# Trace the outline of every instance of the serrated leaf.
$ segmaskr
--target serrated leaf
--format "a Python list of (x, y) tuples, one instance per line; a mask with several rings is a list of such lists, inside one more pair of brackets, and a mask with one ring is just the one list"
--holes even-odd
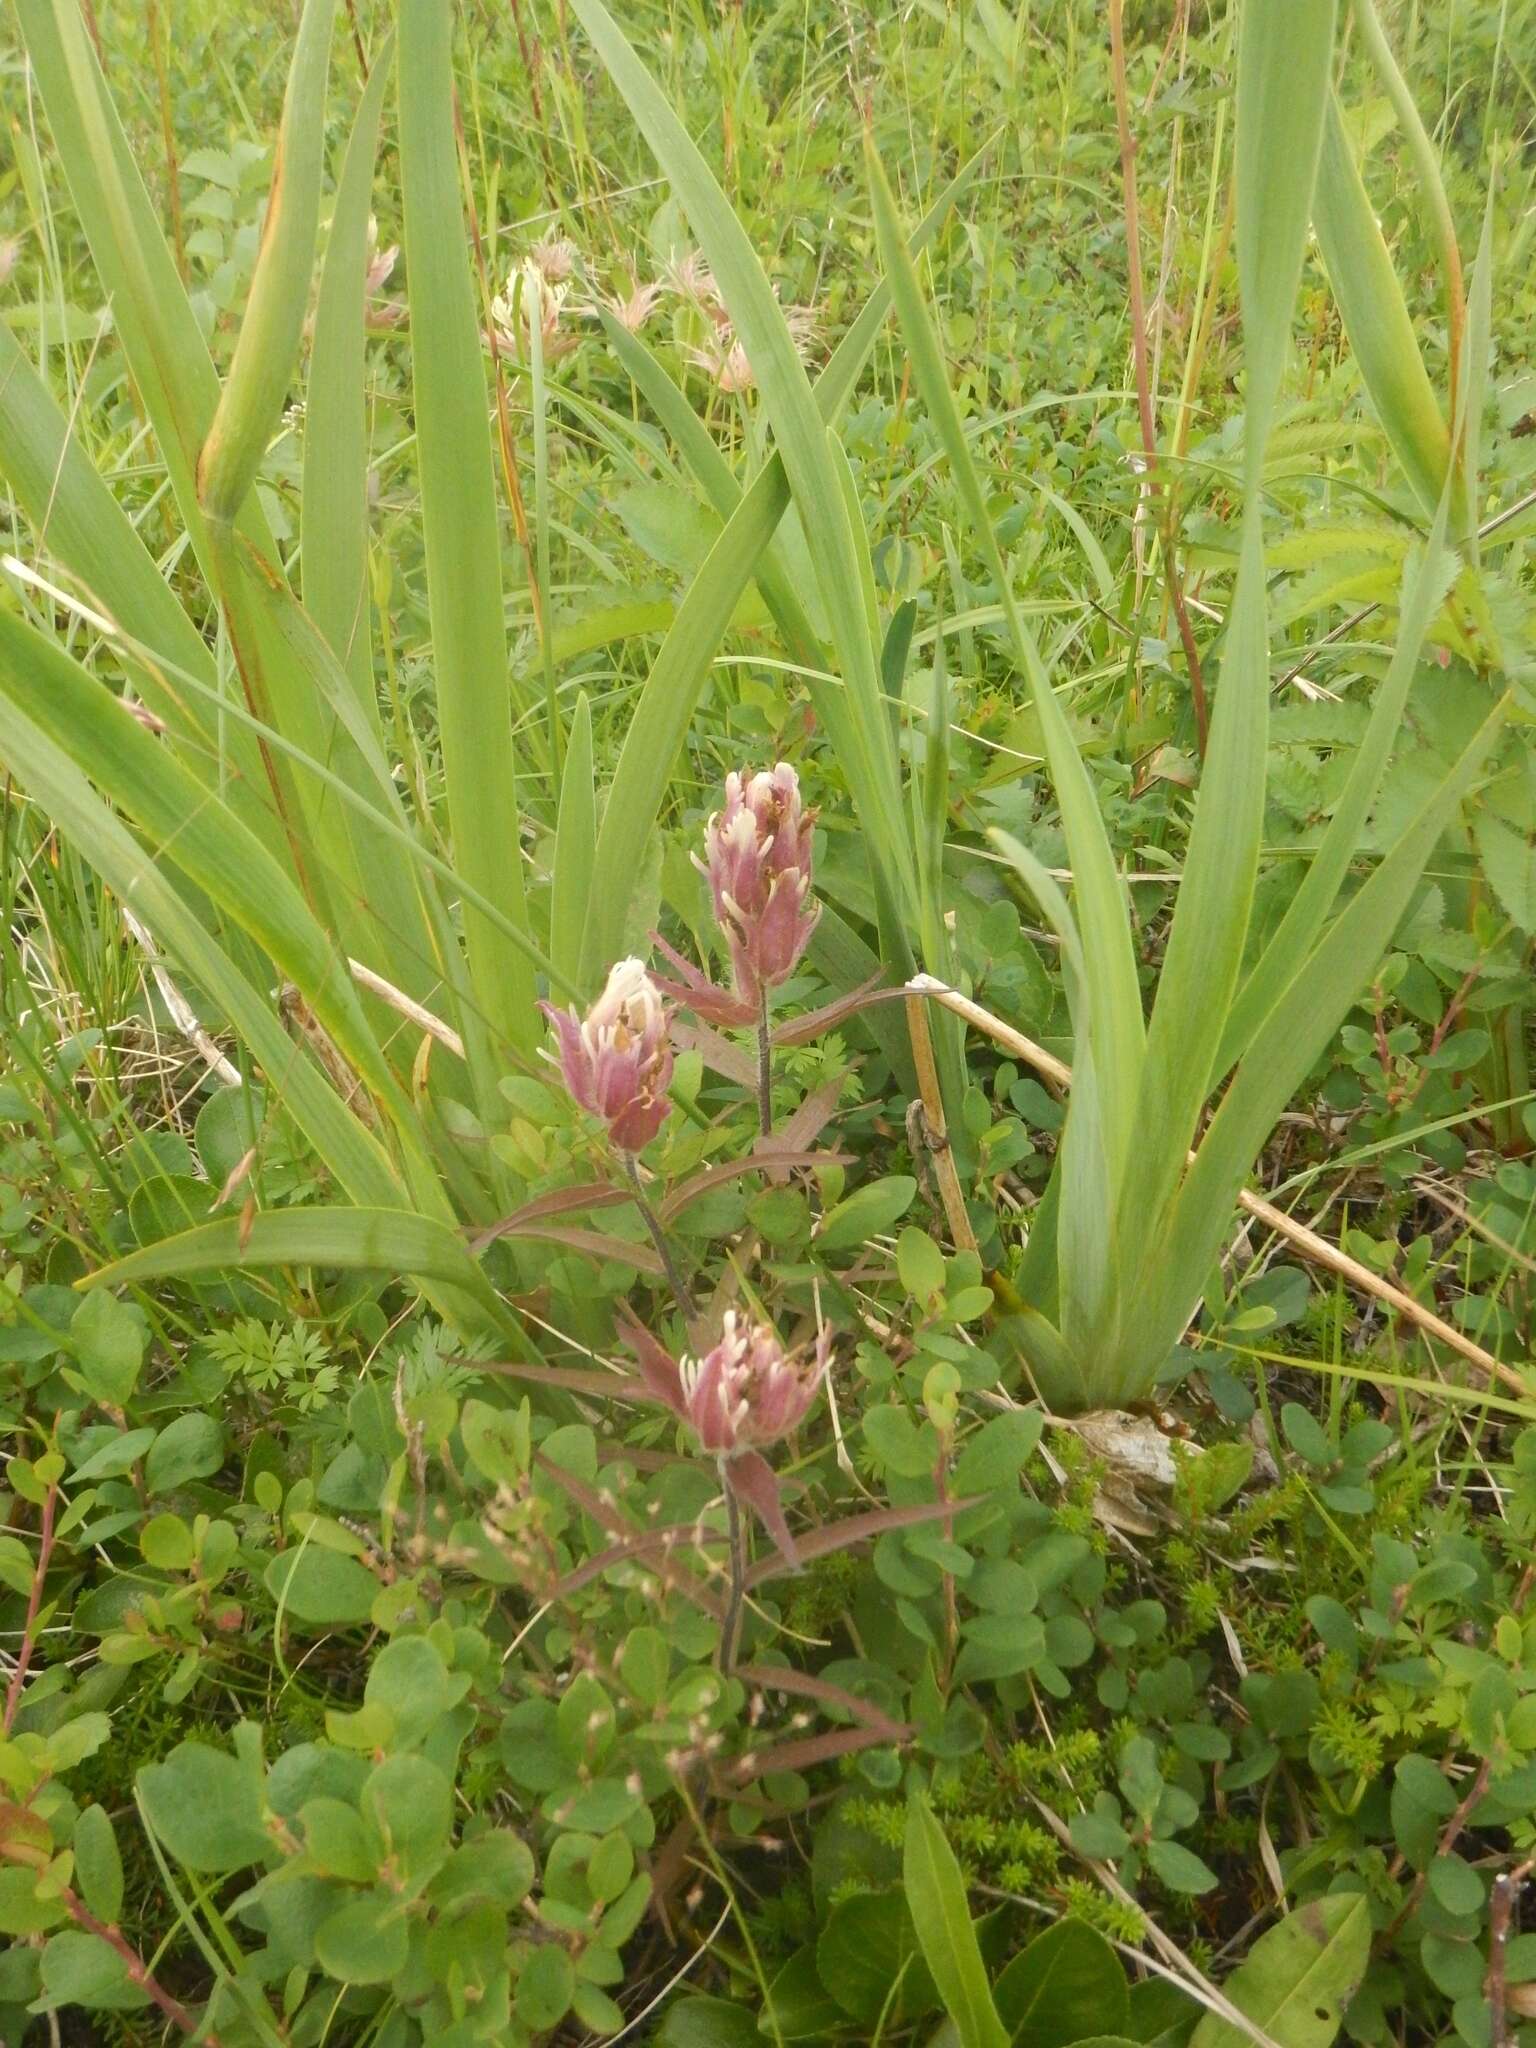
[(1536, 843), (1525, 833), (1486, 810), (1479, 813), (1474, 823), (1474, 835), (1487, 880), (1502, 909), (1519, 931), (1528, 936), (1536, 932)]

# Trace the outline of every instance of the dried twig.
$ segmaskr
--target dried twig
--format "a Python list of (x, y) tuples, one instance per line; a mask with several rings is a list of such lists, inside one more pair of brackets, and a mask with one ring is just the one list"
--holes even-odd
[(350, 958), (347, 964), (353, 979), (361, 986), (418, 1027), (461, 1060), (466, 1056), (463, 1038), (448, 1024), (361, 962)]
[(176, 1027), (193, 1046), (219, 1080), (230, 1086), (243, 1086), (243, 1077), (202, 1026), (190, 1004), (161, 962), (155, 940), (130, 909), (123, 904), (122, 913), (124, 925), (146, 955), (155, 984)]
[(947, 1129), (938, 1074), (933, 1051), (925, 1004), (920, 998), (908, 996), (906, 1011), (925, 1124), (924, 1139), (934, 1167), (956, 1251), (975, 1251), (978, 1244), (967, 1213)]

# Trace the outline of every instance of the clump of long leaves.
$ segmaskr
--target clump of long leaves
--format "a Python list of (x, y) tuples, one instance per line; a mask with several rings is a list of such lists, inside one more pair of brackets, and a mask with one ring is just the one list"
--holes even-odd
[[(410, 1273), (460, 1325), (526, 1341), (458, 1227), (503, 1218), (518, 1194), (510, 1169), (459, 1134), (495, 1127), (502, 1074), (535, 1054), (539, 991), (588, 999), (623, 946), (635, 877), (718, 644), (754, 577), (793, 656), (812, 674), (815, 710), (852, 795), (870, 857), (880, 955), (889, 975), (952, 975), (940, 885), (942, 766), (905, 805), (866, 530), (835, 424), (891, 302), (1008, 620), (1019, 671), (1036, 704), (1071, 855), (1071, 903), (1020, 846), (1003, 846), (1060, 934), (1074, 1019), (1077, 1081), (1056, 1171), (1017, 1282), (1026, 1307), (1012, 1325), (1041, 1390), (1063, 1407), (1123, 1402), (1147, 1390), (1198, 1301), (1244, 1173), (1379, 956), (1499, 726), (1499, 706), (1370, 877), (1339, 907), (1420, 650), (1448, 578), (1447, 520), (1463, 523), (1465, 461), (1425, 429), (1411, 443), (1445, 503), (1407, 580), (1399, 645), (1337, 814), (1280, 930), (1244, 968), (1264, 809), (1268, 671), (1260, 484), (1321, 153), (1333, 218), (1359, 228), (1329, 95), (1335, 0), (1245, 0), (1238, 96), (1238, 241), (1247, 356), (1245, 498), (1210, 748), (1155, 1005), (1144, 1020), (1123, 887), (1081, 756), (1019, 611), (913, 266), (955, 187), (908, 242), (874, 153), (869, 174), (886, 277), (814, 386), (751, 242), (696, 147), (601, 0), (572, 5), (685, 209), (752, 366), (774, 450), (745, 487), (642, 341), (608, 321), (608, 335), (724, 523), (654, 662), (600, 803), (588, 716), (508, 668), (489, 391), (453, 124), (452, 11), (445, 0), (400, 6), (397, 48), (378, 49), (353, 123), (320, 276), (306, 376), (301, 603), (253, 490), (264, 452), (298, 378), (318, 237), (333, 0), (305, 0), (261, 252), (236, 352), (221, 384), (126, 144), (75, 0), (18, 0), (30, 63), (221, 638), (216, 652), (175, 596), (15, 342), (0, 329), (0, 461), (20, 503), (89, 601), (88, 617), (147, 718), (43, 631), (0, 616), (0, 756), (231, 1024), (345, 1197), (344, 1205), (209, 1224), (121, 1264), (116, 1278), (290, 1259)], [(390, 83), (396, 87), (423, 542), (430, 604), (444, 815), (421, 816), (392, 772), (375, 698), (369, 626), (363, 349), (370, 187)], [(432, 1061), (401, 1070), (395, 1013), (358, 988), (387, 965), (394, 992), (444, 1023)], [(793, 502), (809, 541), (831, 645), (821, 645), (775, 549), (775, 529)], [(266, 994), (275, 979), (294, 986), (314, 1029), (296, 1049)], [(946, 1016), (934, 1033), (946, 1096), (963, 1083), (958, 1026)], [(526, 870), (518, 850), (530, 825), (555, 848), (545, 870)], [(544, 816), (524, 792), (541, 784), (556, 793)], [(1190, 1158), (1211, 1095), (1223, 1097)], [(939, 678), (933, 732), (948, 718)]]
[[(1063, 1408), (1119, 1405), (1146, 1396), (1197, 1308), (1244, 1179), (1278, 1118), (1381, 958), (1430, 857), (1498, 737), (1508, 699), (1494, 701), (1462, 752), (1361, 886), (1345, 894), (1427, 634), (1458, 565), (1447, 545), (1448, 520), (1464, 530), (1469, 491), (1466, 421), (1477, 417), (1486, 340), (1487, 245), (1450, 429), (1441, 415), (1406, 324), (1388, 317), (1403, 301), (1343, 133), (1331, 85), (1335, 0), (1249, 1), (1243, 10), (1237, 95), (1237, 242), (1246, 357), (1244, 483), (1236, 579), (1224, 629), (1221, 682), (1188, 848), (1151, 1016), (1144, 1024), (1127, 901), (1083, 763), (1017, 605), (879, 160), (868, 151), (877, 228), (919, 388), (934, 416), (1007, 616), (1020, 668), (1029, 677), (1070, 854), (1073, 900), (1016, 840), (995, 835), (1060, 939), (1076, 1049), (1073, 1094), (1057, 1162), (1017, 1283), (1023, 1306), (1012, 1325), (1041, 1392)], [(1381, 417), (1434, 518), (1404, 580), (1397, 645), (1333, 818), (1280, 924), (1252, 958), (1247, 944), (1264, 820), (1270, 680), (1260, 474), (1276, 407), (1307, 228), (1326, 219), (1351, 313), (1374, 326), (1363, 350)], [(1366, 249), (1392, 282), (1374, 306), (1360, 303), (1349, 251)]]
[[(167, 954), (227, 1017), (348, 1202), (317, 1215), (209, 1225), (159, 1254), (158, 1270), (305, 1256), (411, 1273), (462, 1323), (509, 1322), (453, 1226), (501, 1217), (517, 1191), (507, 1167), (445, 1135), (445, 1116), (495, 1127), (501, 1076), (532, 1059), (542, 1034), (537, 993), (590, 997), (621, 947), (637, 874), (714, 654), (754, 574), (799, 658), (820, 672), (827, 662), (773, 546), (792, 489), (819, 555), (843, 685), (817, 699), (873, 848), (884, 952), (898, 974), (911, 970), (920, 890), (892, 729), (882, 701), (867, 539), (852, 517), (841, 453), (827, 427), (852, 389), (890, 302), (877, 290), (812, 391), (761, 266), (700, 161), (686, 166), (686, 187), (765, 395), (781, 450), (743, 491), (691, 408), (645, 346), (616, 327), (613, 335), (722, 516), (724, 528), (657, 656), (600, 804), (585, 701), (567, 717), (552, 691), (542, 705), (508, 664), (487, 371), (453, 127), (452, 10), (445, 2), (400, 8), (398, 46), (376, 50), (336, 190), (303, 380), (302, 603), (254, 492), (260, 461), (300, 375), (322, 200), (322, 146), (335, 0), (307, 0), (292, 62), (262, 247), (234, 357), (222, 385), (130, 154), (75, 0), (25, 0), (20, 13), (30, 63), (198, 571), (221, 634), (217, 655), (171, 589), (14, 338), (0, 328), (0, 462), (21, 506), (84, 601), (76, 608), (131, 689), (117, 695), (53, 638), (10, 615), (0, 618), (0, 752), (30, 794), (67, 832)], [(392, 770), (375, 694), (368, 586), (364, 343), (370, 190), (390, 85), (396, 85), (422, 539), (430, 604), (443, 815), (422, 815)], [(444, 1025), (431, 1066), (401, 1067), (398, 1014), (358, 990), (370, 975)], [(267, 995), (275, 980), (295, 988), (314, 1031), (296, 1051)], [(543, 871), (526, 875), (520, 847), (531, 830), (555, 849)], [(942, 219), (957, 182), (920, 231)], [(528, 790), (556, 789), (542, 812)]]

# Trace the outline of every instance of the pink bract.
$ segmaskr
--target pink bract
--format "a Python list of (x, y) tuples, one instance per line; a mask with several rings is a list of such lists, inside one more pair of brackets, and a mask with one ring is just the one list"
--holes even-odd
[(783, 762), (747, 778), (735, 771), (727, 776), (725, 805), (708, 820), (704, 869), (710, 884), (716, 915), (730, 950), (739, 993), (750, 1005), (760, 1005), (765, 990), (789, 978), (815, 930), (820, 908), (810, 895), (815, 811), (803, 808), (796, 770)]
[(641, 961), (627, 958), (611, 968), (604, 991), (583, 1018), (545, 1002), (541, 1007), (558, 1034), (561, 1072), (573, 1100), (606, 1123), (612, 1142), (625, 1152), (638, 1153), (656, 1134), (671, 1109), (667, 1096), (674, 1063), (669, 1036), (670, 1012)]

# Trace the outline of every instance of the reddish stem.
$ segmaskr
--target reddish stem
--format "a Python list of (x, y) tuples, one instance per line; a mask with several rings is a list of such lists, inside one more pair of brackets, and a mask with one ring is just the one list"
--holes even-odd
[(59, 1487), (56, 1482), (49, 1486), (43, 1502), (38, 1557), (30, 1590), (21, 1646), (7, 1692), (3, 1720), (4, 1733), (9, 1736), (21, 1702), (24, 1683), (34, 1649), (37, 1619), (41, 1608), (44, 1583), (54, 1544), (54, 1521)]
[(122, 1960), (131, 1982), (141, 1988), (160, 2010), (189, 2037), (195, 2037), (209, 2048), (219, 2048), (217, 2037), (212, 2032), (205, 2032), (192, 2012), (161, 1985), (118, 1927), (100, 1921), (74, 1892), (65, 1886), (59, 1894), (61, 1902), (77, 1926), (105, 1942)]

